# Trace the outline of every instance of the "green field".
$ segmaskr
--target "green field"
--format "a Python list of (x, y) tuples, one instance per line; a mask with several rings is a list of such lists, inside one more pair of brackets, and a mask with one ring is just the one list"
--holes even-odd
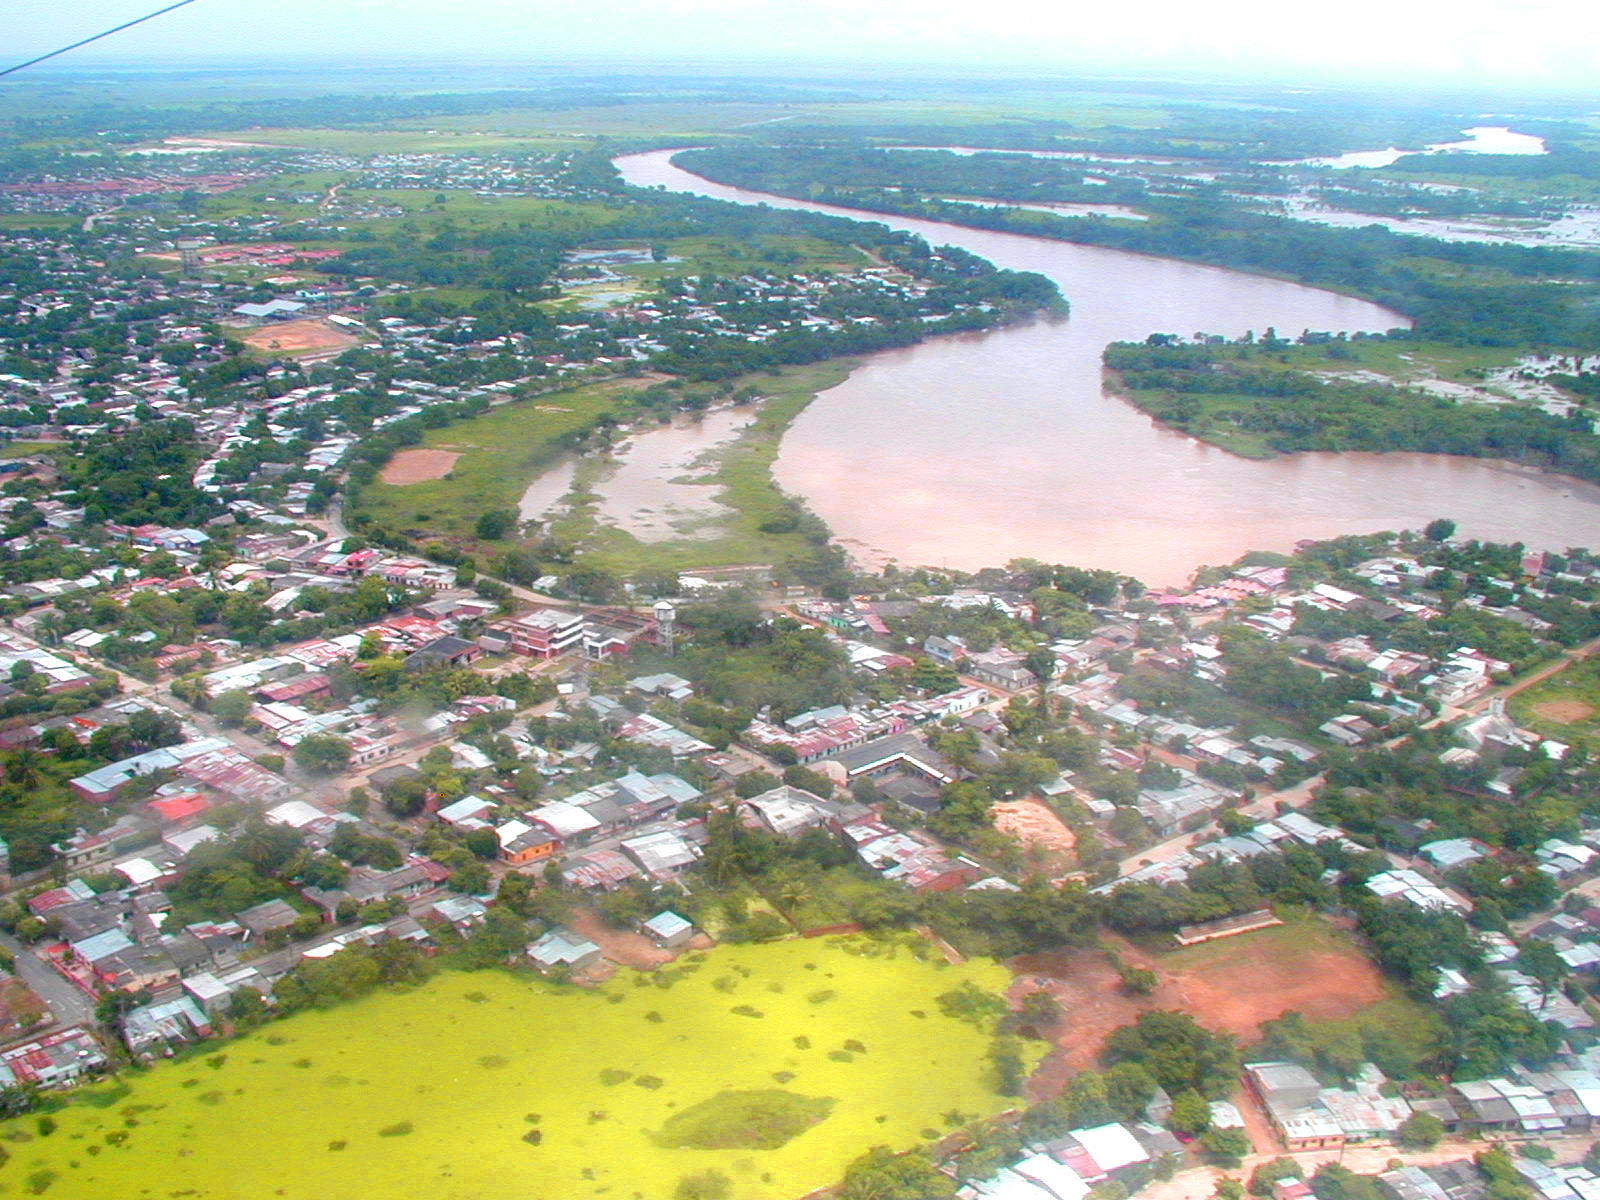
[(1429, 341), (1391, 341), (1373, 339), (1337, 343), (1332, 355), (1328, 346), (1297, 346), (1283, 352), (1289, 365), (1298, 369), (1314, 371), (1344, 371), (1367, 370), (1386, 376), (1398, 385), (1433, 379), (1468, 385), (1481, 384), (1484, 371), (1513, 365), (1524, 352), (1512, 348), (1456, 345)]
[[(585, 503), (585, 487), (604, 489), (601, 460), (587, 459), (578, 475), (575, 511), (554, 523), (551, 532), (582, 545), (588, 562), (619, 572), (782, 561), (809, 548), (802, 533), (765, 533), (759, 526), (789, 510), (770, 473), (783, 432), (818, 392), (842, 382), (854, 364), (835, 361), (734, 380), (735, 387), (750, 384), (763, 399), (756, 421), (730, 444), (718, 450), (699, 477), (720, 486), (715, 498), (734, 511), (725, 519), (682, 539), (646, 544), (621, 531), (599, 526)], [(363, 490), (356, 510), (386, 527), (425, 540), (469, 541), (479, 514), (490, 509), (514, 509), (530, 483), (560, 460), (564, 449), (553, 440), (608, 413), (624, 418), (631, 415), (628, 393), (644, 385), (643, 380), (622, 380), (553, 392), (504, 405), (479, 416), (425, 434), (421, 447), (460, 453), (446, 477), (402, 486), (373, 482)]]
[(1600, 732), (1600, 661), (1592, 657), (1574, 662), (1541, 682), (1511, 697), (1507, 702), (1508, 711), (1519, 726), (1565, 743), (1576, 737), (1591, 737)]
[(84, 220), (83, 215), (60, 213), (20, 213), (0, 213), (0, 229), (24, 232), (36, 230), (54, 233), (81, 227)]
[(24, 441), (13, 441), (0, 444), (0, 459), (11, 459), (27, 457), (40, 451), (60, 446), (64, 443), (54, 442)]
[(553, 439), (584, 427), (601, 415), (621, 408), (624, 395), (644, 385), (644, 380), (619, 380), (561, 390), (509, 403), (467, 420), (426, 433), (421, 446), (460, 453), (447, 477), (404, 485), (390, 485), (375, 481), (363, 490), (356, 510), (395, 530), (417, 530), (429, 537), (468, 538), (479, 515), (491, 509), (515, 508), (528, 483), (557, 459), (561, 451)]
[[(368, 127), (346, 129), (312, 128), (253, 129), (237, 135), (238, 140), (265, 145), (360, 155), (395, 153), (470, 153), (488, 151), (563, 148), (573, 143), (569, 140), (440, 129), (431, 126), (426, 130)], [(220, 133), (220, 137), (231, 138), (235, 135)]]
[(719, 486), (714, 498), (732, 511), (723, 518), (700, 527), (692, 537), (644, 543), (625, 532), (597, 524), (581, 489), (603, 492), (602, 472), (580, 470), (576, 483), (579, 501), (572, 514), (554, 523), (553, 532), (582, 544), (587, 562), (621, 574), (650, 570), (682, 570), (697, 567), (755, 563), (779, 563), (809, 548), (803, 534), (764, 532), (760, 525), (787, 512), (786, 500), (771, 476), (783, 432), (818, 393), (843, 381), (854, 364), (837, 361), (787, 369), (778, 375), (759, 375), (735, 382), (755, 386), (763, 399), (755, 422), (730, 444), (711, 452), (711, 461), (697, 478)]
[(594, 991), (531, 982), (498, 972), (449, 973), (410, 993), (383, 993), (332, 1010), (303, 1013), (202, 1055), (102, 1086), (54, 1115), (58, 1127), (42, 1136), (35, 1117), (0, 1126), (9, 1159), (0, 1170), (0, 1195), (44, 1194), (77, 1200), (262, 1200), (501, 1200), (666, 1199), (682, 1177), (717, 1169), (732, 1180), (731, 1200), (786, 1200), (838, 1179), (848, 1161), (876, 1144), (907, 1148), (949, 1129), (950, 1120), (996, 1113), (1010, 1103), (995, 1093), (985, 1059), (989, 1036), (972, 1024), (942, 1015), (936, 997), (967, 980), (998, 992), (1010, 977), (997, 963), (951, 965), (863, 939), (831, 939), (718, 949), (650, 976), (625, 972)]

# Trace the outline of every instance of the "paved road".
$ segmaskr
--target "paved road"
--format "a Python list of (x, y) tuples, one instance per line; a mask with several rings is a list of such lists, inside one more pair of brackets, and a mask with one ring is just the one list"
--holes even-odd
[(94, 1003), (46, 962), (10, 935), (0, 930), (0, 945), (15, 956), (14, 973), (43, 1000), (58, 1024), (95, 1026)]

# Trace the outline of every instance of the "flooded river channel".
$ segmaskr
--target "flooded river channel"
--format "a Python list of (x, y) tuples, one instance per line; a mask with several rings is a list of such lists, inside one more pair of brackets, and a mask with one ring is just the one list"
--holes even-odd
[[(940, 339), (873, 356), (844, 383), (818, 396), (786, 433), (775, 469), (779, 485), (805, 500), (858, 559), (974, 569), (1020, 557), (1116, 569), (1158, 586), (1181, 583), (1200, 565), (1226, 562), (1251, 549), (1289, 550), (1297, 539), (1420, 526), (1436, 516), (1452, 517), (1466, 535), (1559, 549), (1600, 543), (1600, 487), (1481, 460), (1406, 453), (1300, 454), (1267, 461), (1244, 460), (1162, 427), (1102, 387), (1101, 352), (1111, 340), (1142, 339), (1151, 332), (1239, 334), (1273, 327), (1284, 337), (1311, 330), (1379, 331), (1408, 324), (1402, 316), (1374, 304), (1293, 283), (1149, 256), (874, 213), (872, 219), (971, 251), (1003, 267), (1041, 272), (1056, 281), (1072, 306), (1071, 318)], [(668, 150), (617, 159), (626, 181), (739, 202), (863, 217), (860, 213), (715, 184), (673, 166)]]

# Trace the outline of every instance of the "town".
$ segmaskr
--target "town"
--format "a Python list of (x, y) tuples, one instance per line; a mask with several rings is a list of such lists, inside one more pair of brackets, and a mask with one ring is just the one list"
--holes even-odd
[[(983, 1112), (957, 1106), (912, 1149), (871, 1150), (848, 1165), (841, 1192), (1022, 1200), (1240, 1200), (1526, 1200), (1600, 1197), (1600, 1156), (1588, 1148), (1600, 1107), (1600, 770), (1591, 757), (1600, 706), (1600, 555), (1462, 538), (1447, 514), (1416, 530), (1301, 541), (1290, 553), (1254, 552), (1168, 590), (1107, 570), (1021, 559), (975, 572), (853, 563), (798, 505), (761, 526), (792, 557), (621, 570), (589, 541), (506, 507), (406, 515), (393, 495), (450, 473), (454, 430), (488, 415), (528, 416), (527, 468), (730, 404), (760, 406), (782, 370), (1062, 311), (1053, 284), (881, 226), (622, 189), (603, 152), (355, 154), (188, 143), (9, 172), (0, 200), (11, 227), (0, 250), (0, 882), (0, 1110), (35, 1129), (5, 1154), (36, 1154), (73, 1103), (191, 1063), (222, 1070), (223, 1047), (448, 972), (499, 971), (555, 997), (665, 988), (734, 947), (816, 946), (864, 958), (904, 952), (931, 972), (990, 964), (1008, 983), (950, 986), (928, 1003), (982, 1045)], [(404, 454), (444, 456), (438, 473), (395, 474)], [(854, 1037), (828, 1053), (840, 1065), (869, 1053)], [(687, 1176), (677, 1195), (728, 1195)], [(597, 1045), (582, 1061), (626, 1077)]]

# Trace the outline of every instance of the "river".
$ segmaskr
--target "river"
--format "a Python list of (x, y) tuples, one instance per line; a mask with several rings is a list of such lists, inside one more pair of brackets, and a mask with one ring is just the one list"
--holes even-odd
[[(976, 253), (1002, 267), (1040, 272), (1055, 280), (1072, 304), (1072, 317), (944, 338), (872, 356), (842, 384), (819, 395), (787, 432), (774, 470), (780, 486), (807, 502), (859, 560), (975, 569), (1020, 557), (1114, 569), (1160, 587), (1184, 582), (1200, 565), (1225, 563), (1252, 549), (1287, 551), (1300, 539), (1418, 527), (1437, 516), (1451, 517), (1465, 535), (1556, 549), (1600, 542), (1600, 486), (1481, 460), (1407, 453), (1300, 454), (1264, 461), (1242, 459), (1161, 426), (1102, 387), (1101, 352), (1110, 341), (1140, 339), (1153, 332), (1241, 335), (1251, 329), (1376, 331), (1408, 324), (1400, 315), (1368, 302), (1279, 280), (1133, 253), (873, 213), (871, 219)], [(616, 159), (625, 181), (744, 203), (864, 218), (864, 213), (722, 186), (680, 170), (663, 150)]]

